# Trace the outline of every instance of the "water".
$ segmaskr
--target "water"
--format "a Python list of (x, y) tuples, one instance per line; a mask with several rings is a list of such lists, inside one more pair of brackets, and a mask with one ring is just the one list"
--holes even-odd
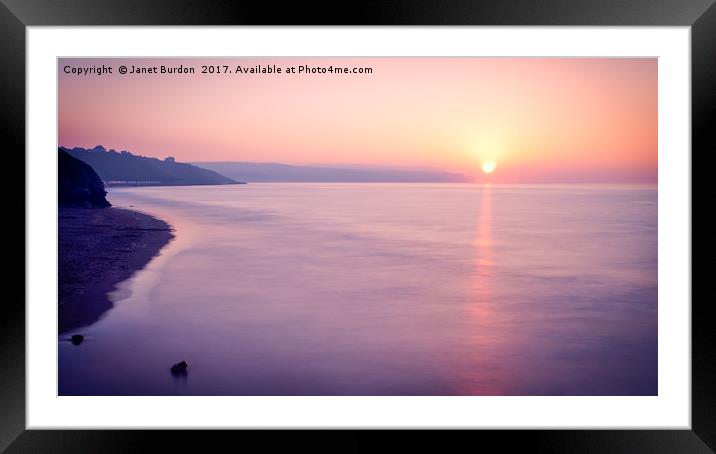
[[(164, 219), (176, 229), (176, 238), (146, 267), (111, 294), (116, 304), (98, 323), (79, 330), (87, 339), (79, 346), (59, 341), (59, 394), (110, 395), (657, 395), (657, 194), (655, 186), (486, 186), (453, 184), (252, 184), (236, 186), (128, 188), (110, 190), (110, 200), (117, 206), (130, 206)], [(172, 377), (168, 367), (184, 359), (190, 364), (187, 376)]]

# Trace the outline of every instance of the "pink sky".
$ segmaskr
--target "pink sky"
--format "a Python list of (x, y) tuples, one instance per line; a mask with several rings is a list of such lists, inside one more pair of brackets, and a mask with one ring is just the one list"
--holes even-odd
[[(479, 181), (511, 182), (582, 181), (656, 182), (657, 169), (657, 59), (493, 58), (217, 58), (209, 59), (59, 59), (59, 144), (68, 147), (97, 145), (160, 158), (170, 155), (181, 161), (244, 161), (331, 165), (378, 165), (437, 168), (472, 175)], [(256, 65), (372, 67), (372, 74), (201, 74), (201, 64), (251, 67)], [(180, 64), (196, 68), (196, 74), (118, 74), (119, 66), (176, 66)], [(81, 76), (64, 73), (65, 66), (90, 67), (103, 64), (113, 67), (114, 74)], [(496, 172), (488, 176), (481, 174), (480, 163), (490, 160), (497, 162)]]

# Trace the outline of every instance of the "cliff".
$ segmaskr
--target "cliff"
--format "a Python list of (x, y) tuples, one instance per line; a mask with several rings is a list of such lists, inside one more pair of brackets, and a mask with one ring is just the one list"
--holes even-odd
[(58, 156), (58, 202), (60, 206), (91, 208), (105, 208), (111, 205), (106, 199), (106, 193), (103, 182), (91, 166), (73, 157), (60, 148)]

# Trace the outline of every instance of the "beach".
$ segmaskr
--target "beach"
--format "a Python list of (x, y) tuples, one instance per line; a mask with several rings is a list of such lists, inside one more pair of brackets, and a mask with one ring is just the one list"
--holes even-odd
[(60, 334), (94, 323), (114, 305), (107, 296), (117, 284), (129, 278), (138, 270), (142, 269), (174, 236), (171, 228), (167, 223), (148, 215), (135, 211), (116, 208), (89, 209), (59, 207), (58, 231), (58, 329)]

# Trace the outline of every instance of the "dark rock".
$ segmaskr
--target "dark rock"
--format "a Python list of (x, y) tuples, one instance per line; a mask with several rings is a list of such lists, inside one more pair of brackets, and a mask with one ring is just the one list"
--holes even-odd
[(186, 374), (186, 370), (188, 365), (185, 361), (182, 361), (179, 363), (174, 364), (171, 368), (171, 373), (174, 375), (181, 375)]
[(64, 206), (88, 208), (105, 208), (111, 206), (105, 197), (107, 193), (105, 189), (102, 181), (91, 166), (73, 157), (63, 149), (58, 149), (58, 202), (60, 206)]
[(71, 341), (74, 345), (78, 345), (82, 343), (84, 339), (84, 336), (82, 335), (77, 334), (71, 336)]

